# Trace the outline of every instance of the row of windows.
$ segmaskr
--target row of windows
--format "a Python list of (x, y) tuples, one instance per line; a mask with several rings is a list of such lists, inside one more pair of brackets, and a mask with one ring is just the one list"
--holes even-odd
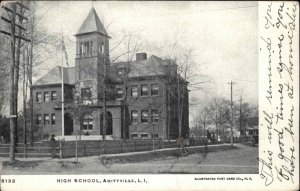
[[(55, 114), (56, 113), (52, 113), (51, 116), (51, 121), (50, 118), (50, 114), (43, 114), (43, 117), (42, 116), (42, 114), (37, 114), (37, 118), (35, 119), (37, 119), (36, 124), (38, 125), (42, 125), (42, 122), (43, 122), (44, 125), (55, 125), (55, 119), (56, 121)], [(86, 115), (85, 117), (84, 115), (83, 124), (83, 130), (92, 130), (93, 128), (93, 119), (90, 115)], [(42, 121), (42, 117), (43, 119), (43, 121)]]
[[(158, 110), (141, 110), (141, 123), (149, 123), (147, 122), (157, 123), (159, 119)], [(137, 124), (138, 122), (138, 110), (132, 110), (131, 113), (131, 120), (132, 124)], [(150, 117), (149, 115), (150, 113)]]
[[(51, 122), (50, 119), (50, 114), (43, 114), (43, 121), (44, 123), (42, 124), (46, 125), (51, 125), (49, 124), (54, 125), (55, 125), (55, 119), (56, 121), (55, 113), (51, 113)], [(37, 125), (41, 125), (42, 123), (42, 114), (37, 114), (36, 119), (37, 119), (36, 123)]]
[[(86, 42), (81, 42), (80, 45), (80, 50), (79, 48), (80, 53), (80, 57), (86, 58), (84, 57), (90, 57), (92, 56), (93, 48), (93, 41), (84, 41)], [(102, 42), (100, 45), (99, 43), (99, 48), (98, 52), (102, 54), (104, 54), (105, 48), (104, 50), (104, 45)]]
[(36, 102), (42, 102), (43, 99), (44, 102), (49, 102), (51, 97), (51, 101), (56, 101), (57, 99), (57, 92), (55, 91), (51, 91), (51, 96), (50, 98), (50, 93), (47, 91), (48, 92), (44, 92), (44, 96), (42, 100), (42, 93), (43, 92), (36, 92)]
[[(43, 102), (56, 101), (57, 99), (57, 92), (55, 91), (51, 91), (51, 96), (48, 91), (46, 92), (44, 92), (43, 97), (42, 99), (42, 92), (36, 92), (36, 102), (40, 102), (45, 101)], [(91, 92), (90, 88), (82, 88), (81, 91), (81, 95), (83, 99), (90, 99), (91, 97)], [(159, 90), (157, 82), (153, 84), (151, 84), (151, 96), (155, 96), (159, 94)], [(142, 84), (140, 89), (141, 89), (140, 95), (143, 96), (148, 96), (149, 94), (148, 85), (146, 84)], [(132, 85), (131, 88), (131, 97), (138, 97), (138, 85)], [(122, 98), (123, 96), (123, 89), (121, 88), (117, 88), (117, 98)]]
[[(157, 83), (153, 83), (155, 84), (151, 84), (151, 89), (150, 94), (151, 96), (155, 96), (159, 94), (159, 88)], [(142, 84), (140, 90), (140, 95), (143, 96), (148, 96), (149, 94), (148, 85), (146, 84)], [(131, 97), (138, 97), (139, 95), (138, 89), (138, 85), (132, 85), (131, 88)], [(117, 88), (117, 98), (122, 98), (123, 96), (123, 89), (121, 88)]]

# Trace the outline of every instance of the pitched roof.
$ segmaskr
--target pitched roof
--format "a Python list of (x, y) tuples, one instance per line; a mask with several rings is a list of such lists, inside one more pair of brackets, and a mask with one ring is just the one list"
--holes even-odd
[[(118, 80), (119, 78), (117, 71), (118, 68), (127, 68), (128, 64), (130, 69), (128, 76), (130, 78), (151, 76), (166, 75), (168, 71), (168, 67), (170, 66), (172, 71), (176, 74), (177, 67), (176, 63), (172, 60), (164, 60), (156, 56), (152, 55), (148, 59), (136, 61), (126, 62), (122, 62), (114, 63), (110, 68), (108, 75), (112, 81)], [(61, 84), (61, 66), (57, 66), (51, 70), (45, 75), (38, 80), (34, 85), (40, 85)], [(64, 82), (71, 85), (75, 85), (75, 67), (70, 68), (64, 68)]]
[[(35, 87), (37, 85), (43, 85), (56, 84), (60, 84), (61, 82), (62, 77), (61, 72), (61, 66), (56, 66), (56, 67), (50, 70), (49, 72), (34, 83)], [(63, 69), (64, 79), (64, 83), (70, 84), (71, 85), (75, 84), (75, 67), (67, 68), (64, 67)]]
[(96, 12), (94, 8), (95, 7), (92, 7), (88, 15), (82, 24), (78, 31), (76, 35), (84, 34), (86, 33), (97, 32), (105, 36), (109, 36), (108, 35), (105, 29)]
[(167, 74), (167, 68), (169, 64), (175, 71), (177, 66), (174, 61), (170, 60), (164, 60), (154, 55), (153, 55), (148, 58), (148, 59), (136, 61), (115, 63), (116, 68), (128, 68), (128, 64), (129, 64), (130, 72), (129, 70), (128, 77), (153, 76), (158, 75), (163, 75)]

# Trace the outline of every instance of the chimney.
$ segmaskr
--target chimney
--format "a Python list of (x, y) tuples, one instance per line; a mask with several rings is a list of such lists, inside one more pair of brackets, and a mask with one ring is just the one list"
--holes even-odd
[(136, 61), (146, 60), (147, 58), (147, 54), (145, 53), (137, 53), (136, 56)]

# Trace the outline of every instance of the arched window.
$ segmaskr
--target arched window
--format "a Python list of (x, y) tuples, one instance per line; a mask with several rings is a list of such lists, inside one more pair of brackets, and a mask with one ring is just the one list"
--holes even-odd
[(85, 130), (92, 130), (93, 128), (93, 117), (91, 115), (87, 114), (86, 113), (83, 117), (83, 124), (82, 129)]

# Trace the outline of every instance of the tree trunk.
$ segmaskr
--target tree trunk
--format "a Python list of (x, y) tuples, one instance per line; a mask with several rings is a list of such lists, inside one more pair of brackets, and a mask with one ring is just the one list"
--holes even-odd
[[(123, 109), (123, 138), (125, 142), (126, 140), (126, 136), (127, 120), (126, 111), (127, 107), (126, 103), (127, 97), (127, 79), (125, 79), (124, 86), (125, 87), (124, 94)], [(126, 74), (127, 76), (127, 71)]]
[(27, 119), (26, 121), (27, 117), (26, 101), (27, 97), (27, 78), (28, 80), (26, 73), (25, 51), (24, 49), (23, 60), (23, 135), (24, 151), (24, 158), (28, 157), (27, 156), (27, 140), (26, 136), (27, 136), (26, 132), (27, 126), (26, 128)]
[(171, 115), (171, 81), (170, 76), (171, 78), (170, 73), (170, 64), (169, 62), (168, 73), (168, 86), (167, 90), (168, 90), (167, 96), (168, 100), (167, 104), (168, 104), (168, 128), (167, 126), (168, 130), (167, 128), (168, 136), (167, 134), (168, 138), (168, 143), (170, 143), (170, 131)]
[[(21, 43), (21, 39), (19, 38), (18, 37), (17, 42), (16, 56), (15, 73), (14, 87), (15, 91), (14, 94), (15, 94), (14, 98), (15, 106), (14, 104), (15, 113), (17, 114), (18, 112), (18, 93), (19, 87), (18, 89), (19, 81), (19, 75), (20, 59), (20, 55)], [(18, 122), (17, 124), (18, 115), (17, 115), (16, 120), (15, 137), (16, 144), (18, 141)], [(20, 36), (20, 31), (19, 34)]]
[(33, 145), (33, 138), (34, 140), (33, 133), (33, 128), (34, 124), (33, 119), (33, 91), (32, 87), (33, 83), (32, 84), (33, 70), (33, 34), (34, 26), (32, 23), (31, 30), (31, 38), (30, 47), (29, 52), (30, 50), (29, 57), (28, 70), (28, 75), (30, 96), (30, 119), (29, 117), (30, 123), (30, 142), (31, 148)]
[(177, 96), (178, 110), (178, 114), (177, 112), (178, 116), (178, 128), (179, 132), (178, 137), (181, 138), (182, 134), (182, 125), (181, 121), (182, 123), (181, 118), (181, 109), (180, 94), (180, 89), (179, 76), (177, 76)]

